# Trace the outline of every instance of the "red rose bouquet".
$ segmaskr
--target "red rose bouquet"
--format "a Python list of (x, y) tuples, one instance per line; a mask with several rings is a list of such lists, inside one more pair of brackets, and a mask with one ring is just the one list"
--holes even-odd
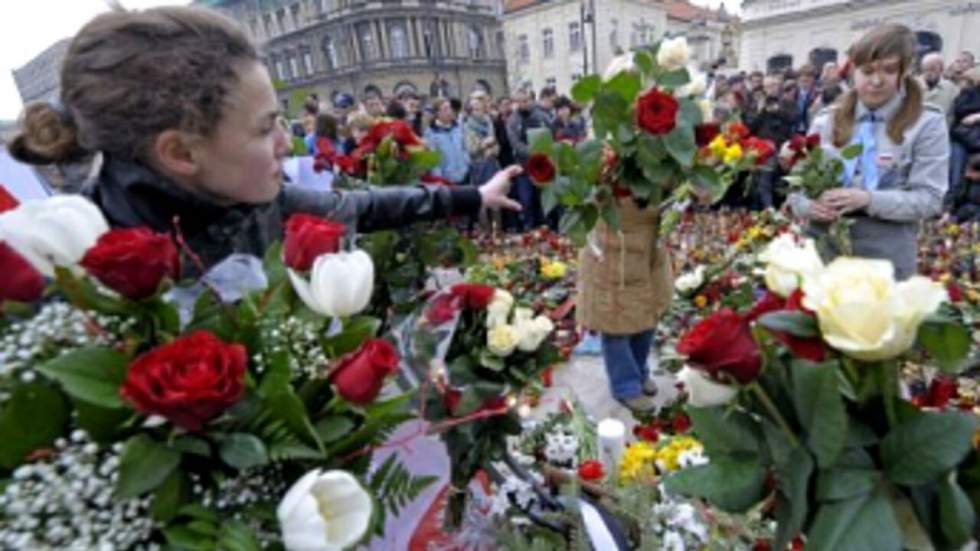
[(318, 148), (315, 162), (323, 168), (332, 164), (340, 169), (340, 174), (357, 181), (364, 181), (372, 185), (404, 185), (417, 182), (440, 163), (440, 156), (438, 152), (427, 148), (423, 140), (416, 135), (409, 124), (401, 120), (383, 120), (376, 123), (359, 142), (354, 150), (347, 155), (340, 155), (331, 147)]

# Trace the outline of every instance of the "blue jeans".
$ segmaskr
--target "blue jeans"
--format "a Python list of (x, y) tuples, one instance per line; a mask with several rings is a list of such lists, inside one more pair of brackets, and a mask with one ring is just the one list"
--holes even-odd
[(544, 221), (539, 191), (530, 179), (526, 174), (520, 174), (515, 179), (515, 185), (518, 201), (522, 207), (522, 212), (520, 213), (523, 231), (528, 231), (541, 226)]
[(643, 384), (649, 376), (649, 365), (648, 361), (651, 350), (653, 338), (653, 329), (630, 335), (618, 335), (602, 334), (602, 353), (613, 396), (618, 400), (626, 400), (643, 395)]

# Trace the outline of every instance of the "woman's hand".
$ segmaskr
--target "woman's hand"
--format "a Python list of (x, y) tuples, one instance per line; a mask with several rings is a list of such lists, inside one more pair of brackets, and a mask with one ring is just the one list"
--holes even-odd
[(962, 119), (961, 123), (968, 125), (974, 125), (980, 122), (980, 113), (974, 113)]
[(870, 192), (861, 189), (849, 188), (838, 188), (826, 192), (820, 197), (820, 202), (833, 209), (839, 214), (842, 214), (859, 210), (865, 208), (870, 204), (871, 196)]
[(522, 209), (521, 205), (508, 197), (511, 186), (511, 179), (521, 173), (524, 170), (518, 165), (514, 165), (499, 171), (484, 185), (479, 188), (482, 200), (482, 204), (484, 208), (495, 209), (503, 209), (520, 212)]

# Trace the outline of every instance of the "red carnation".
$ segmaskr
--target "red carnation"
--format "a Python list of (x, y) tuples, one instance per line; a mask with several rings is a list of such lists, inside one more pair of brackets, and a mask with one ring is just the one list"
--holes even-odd
[(365, 342), (358, 350), (341, 358), (337, 366), (330, 375), (330, 379), (336, 387), (337, 391), (345, 400), (357, 404), (366, 404), (372, 402), (378, 395), (383, 385), (385, 378), (398, 370), (400, 359), (396, 350), (389, 342), (383, 339), (374, 338)]
[(11, 194), (8, 191), (1, 183), (0, 185), (0, 213), (13, 209), (19, 206), (19, 201)]
[(453, 286), (450, 291), (453, 296), (459, 298), (462, 306), (474, 310), (481, 310), (486, 308), (492, 300), (496, 290), (494, 287), (480, 284), (460, 283)]
[(714, 313), (697, 324), (680, 339), (677, 348), (678, 352), (686, 355), (691, 363), (718, 379), (722, 379), (719, 375), (723, 373), (742, 384), (748, 384), (758, 376), (762, 366), (759, 349), (751, 334), (749, 323), (733, 310), (726, 308)]
[(605, 476), (603, 464), (597, 460), (588, 460), (579, 465), (578, 474), (581, 480), (586, 481), (602, 480)]
[(698, 125), (695, 129), (696, 143), (699, 148), (704, 147), (711, 143), (721, 132), (720, 124), (714, 123), (705, 123)]
[(147, 228), (112, 229), (100, 237), (94, 246), (87, 251), (80, 264), (101, 283), (132, 300), (140, 300), (156, 295), (161, 283), (165, 278), (178, 279), (180, 274), (180, 263), (178, 250), (168, 235), (156, 233)]
[(675, 128), (679, 105), (676, 99), (671, 95), (663, 92), (656, 88), (652, 88), (637, 99), (635, 116), (637, 126), (646, 131), (656, 135), (668, 134)]
[(311, 268), (316, 258), (321, 255), (335, 253), (340, 250), (341, 240), (346, 231), (345, 225), (312, 215), (299, 213), (291, 215), (286, 224), (284, 247), (284, 261), (287, 266), (298, 271), (306, 271)]
[(534, 153), (529, 158), (527, 164), (527, 171), (530, 179), (536, 183), (541, 185), (550, 183), (554, 181), (556, 173), (556, 168), (549, 156), (543, 153)]
[[(0, 305), (7, 300), (26, 303), (33, 302), (41, 298), (45, 285), (43, 276), (24, 258), (5, 242), (0, 241)], [(0, 193), (4, 189), (0, 187)]]
[(134, 360), (130, 366), (120, 393), (139, 410), (147, 414), (160, 415), (190, 431), (197, 431), (207, 422), (238, 401), (244, 393), (247, 356), (246, 348), (239, 344), (227, 344), (208, 331), (197, 331), (154, 349)]

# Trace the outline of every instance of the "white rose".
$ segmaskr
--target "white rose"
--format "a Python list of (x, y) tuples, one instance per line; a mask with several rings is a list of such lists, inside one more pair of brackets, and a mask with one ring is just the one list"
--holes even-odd
[(683, 68), (688, 64), (690, 55), (687, 41), (685, 37), (679, 37), (662, 40), (657, 56), (657, 62), (659, 66), (670, 71), (678, 70)]
[(491, 301), (487, 308), (487, 328), (491, 329), (499, 325), (506, 324), (512, 307), (514, 303), (514, 297), (508, 292), (501, 289), (496, 289)]
[(349, 548), (362, 539), (368, 528), (373, 508), (371, 497), (351, 474), (338, 470), (324, 472), (317, 468), (303, 476), (289, 490), (277, 508), (277, 516), (281, 526), (284, 547), (290, 551), (339, 551)]
[(802, 280), (815, 275), (823, 269), (823, 263), (812, 239), (808, 239), (801, 245), (797, 244), (794, 237), (788, 233), (784, 233), (769, 243), (764, 251), (758, 255), (759, 260), (766, 263), (765, 280), (769, 290), (785, 298), (791, 295), (800, 285)]
[(854, 258), (838, 258), (817, 276), (804, 281), (804, 306), (816, 313), (824, 340), (834, 348), (856, 359), (866, 361), (880, 361), (898, 357), (913, 346), (920, 325), (925, 318), (936, 311), (949, 297), (942, 285), (919, 275), (899, 284), (894, 281), (894, 269), (889, 261)]
[(697, 102), (698, 107), (701, 111), (702, 117), (702, 122), (710, 122), (714, 120), (714, 105), (712, 101), (708, 99), (702, 99)]
[(712, 407), (727, 404), (738, 394), (738, 387), (718, 383), (705, 376), (698, 370), (685, 366), (677, 375), (678, 379), (683, 383), (689, 395), (688, 404), (697, 407)]
[(620, 73), (623, 72), (633, 71), (636, 69), (633, 52), (628, 52), (614, 58), (610, 63), (603, 75), (604, 80), (610, 80)]
[(516, 323), (516, 327), (520, 336), (520, 341), (518, 347), (521, 351), (528, 352), (533, 352), (539, 348), (552, 332), (554, 329), (554, 323), (546, 316), (537, 316), (536, 318)]
[(703, 265), (698, 267), (692, 272), (688, 272), (677, 278), (675, 282), (675, 288), (679, 293), (684, 293), (698, 289), (704, 284), (704, 274), (705, 268)]
[(706, 74), (699, 72), (688, 71), (691, 73), (691, 81), (677, 90), (677, 97), (685, 97), (700, 96), (704, 94), (707, 88), (707, 78)]
[(503, 324), (490, 329), (487, 335), (487, 346), (490, 352), (495, 355), (501, 357), (507, 357), (511, 355), (517, 347), (520, 342), (520, 334), (516, 328), (511, 325)]
[(320, 255), (314, 261), (308, 281), (300, 274), (289, 268), (288, 272), (294, 288), (301, 300), (312, 310), (324, 316), (337, 317), (348, 317), (364, 310), (368, 305), (372, 294), (374, 282), (374, 266), (371, 257), (364, 251), (358, 250), (348, 253), (333, 253)]
[(45, 276), (53, 278), (55, 266), (73, 268), (96, 242), (100, 236), (109, 230), (108, 224), (98, 207), (80, 195), (62, 195), (39, 200), (25, 202), (17, 208), (0, 214), (0, 240), (7, 243)]

